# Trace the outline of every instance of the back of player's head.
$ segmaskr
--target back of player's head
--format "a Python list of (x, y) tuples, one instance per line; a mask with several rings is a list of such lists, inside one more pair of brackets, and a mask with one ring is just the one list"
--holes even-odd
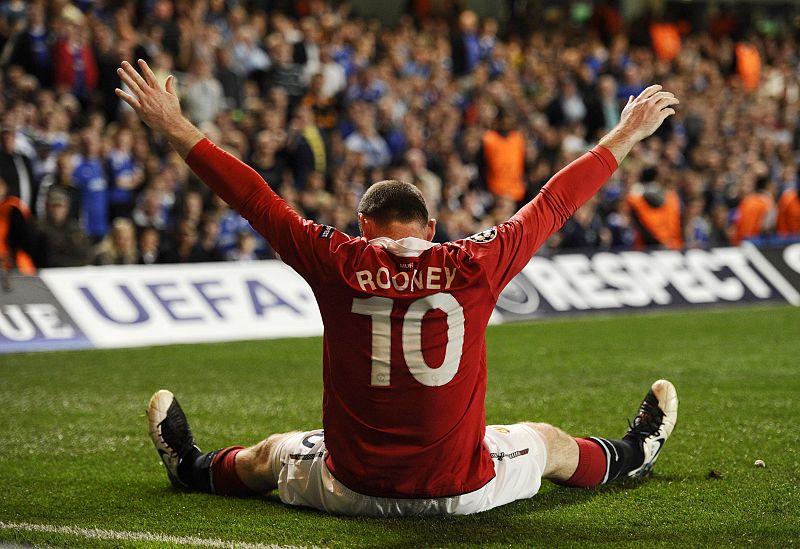
[(386, 180), (375, 183), (367, 189), (360, 202), (358, 208), (359, 213), (383, 225), (395, 222), (407, 223), (416, 222), (425, 227), (428, 221), (428, 212), (424, 197), (417, 187), (412, 184), (395, 180)]

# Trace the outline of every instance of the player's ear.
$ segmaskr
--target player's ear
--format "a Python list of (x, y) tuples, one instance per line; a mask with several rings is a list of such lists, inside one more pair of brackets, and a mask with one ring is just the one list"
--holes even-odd
[(358, 220), (358, 224), (361, 235), (362, 236), (366, 238), (366, 227), (369, 223), (367, 218), (361, 213), (359, 212), (357, 215)]
[(436, 224), (436, 220), (432, 218), (428, 220), (426, 228), (426, 240), (432, 241), (435, 235)]

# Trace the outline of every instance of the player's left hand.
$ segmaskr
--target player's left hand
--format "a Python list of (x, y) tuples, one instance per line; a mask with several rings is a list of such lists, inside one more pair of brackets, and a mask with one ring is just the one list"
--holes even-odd
[(643, 139), (654, 133), (667, 117), (676, 113), (673, 107), (681, 102), (671, 92), (663, 91), (661, 85), (654, 85), (647, 88), (637, 97), (630, 96), (628, 101), (621, 114), (621, 124), (629, 127), (638, 140)]
[(153, 72), (144, 60), (139, 59), (138, 63), (141, 74), (127, 61), (123, 61), (117, 73), (133, 94), (129, 94), (118, 88), (115, 91), (116, 95), (132, 107), (141, 119), (154, 130), (165, 133), (173, 125), (182, 119), (180, 104), (175, 89), (175, 80), (173, 75), (168, 75), (164, 88), (159, 84)]

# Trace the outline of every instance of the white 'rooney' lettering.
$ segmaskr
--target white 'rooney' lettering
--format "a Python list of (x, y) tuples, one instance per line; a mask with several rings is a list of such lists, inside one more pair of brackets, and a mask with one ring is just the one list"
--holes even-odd
[(455, 278), (457, 269), (453, 268), (430, 267), (412, 272), (404, 271), (392, 275), (387, 267), (379, 267), (377, 271), (363, 270), (356, 272), (356, 279), (362, 291), (374, 291), (378, 289), (388, 290), (393, 289), (400, 292), (407, 291), (411, 292), (421, 290), (434, 290), (438, 291), (450, 289)]

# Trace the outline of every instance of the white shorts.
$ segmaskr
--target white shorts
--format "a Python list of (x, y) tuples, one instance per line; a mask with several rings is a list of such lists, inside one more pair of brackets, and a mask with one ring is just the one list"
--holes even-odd
[(424, 499), (385, 498), (362, 495), (351, 490), (335, 479), (325, 464), (326, 452), (322, 430), (294, 433), (285, 438), (274, 453), (275, 467), (279, 468), (278, 485), (280, 499), (286, 504), (310, 507), (334, 514), (384, 517), (430, 515), (463, 515), (481, 512), (520, 499), (530, 498), (538, 492), (547, 457), (545, 444), (540, 436), (524, 423), (504, 426), (487, 426), (484, 443), (492, 455), (496, 476), (481, 488), (473, 492), (451, 497)]

